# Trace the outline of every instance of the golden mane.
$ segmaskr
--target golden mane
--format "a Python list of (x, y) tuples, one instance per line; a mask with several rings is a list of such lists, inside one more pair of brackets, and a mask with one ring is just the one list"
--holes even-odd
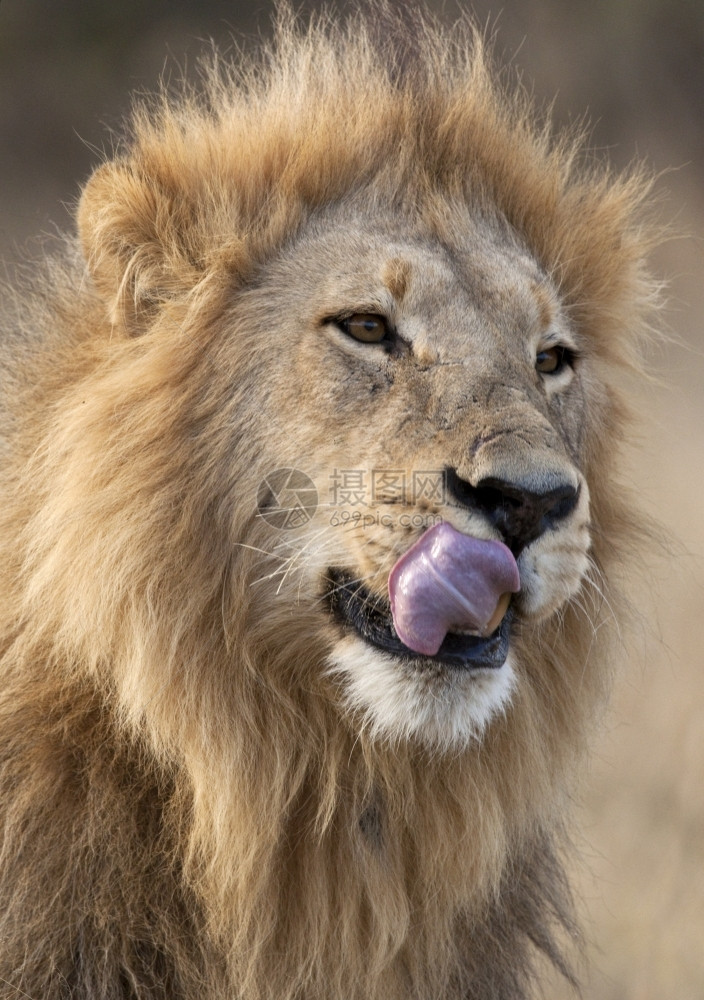
[[(78, 215), (81, 243), (72, 239), (14, 295), (21, 304), (2, 318), (11, 356), (4, 364), (2, 425), (7, 440), (0, 481), (0, 799), (4, 828), (0, 866), (0, 997), (151, 998), (273, 1000), (527, 997), (537, 952), (544, 952), (570, 976), (556, 939), (574, 931), (557, 853), (568, 793), (591, 723), (608, 689), (614, 624), (624, 611), (614, 582), (639, 528), (616, 474), (626, 407), (619, 386), (624, 368), (634, 366), (655, 293), (644, 263), (655, 234), (644, 214), (650, 185), (639, 170), (618, 178), (584, 156), (581, 136), (555, 136), (522, 91), (499, 83), (478, 33), (464, 23), (450, 33), (423, 21), (405, 61), (400, 26), (382, 43), (361, 16), (338, 27), (320, 17), (305, 29), (283, 14), (273, 46), (234, 65), (214, 56), (199, 87), (136, 106), (125, 146), (88, 181)], [(311, 602), (284, 620), (272, 594), (257, 586), (266, 538), (252, 499), (263, 472), (260, 422), (249, 406), (250, 378), (263, 376), (247, 289), (317, 211), (352, 198), (419, 209), (441, 238), (456, 205), (506, 222), (549, 274), (601, 367), (600, 406), (588, 413), (584, 469), (592, 499), (594, 582), (545, 627), (523, 630), (521, 653), (526, 682), (507, 716), (490, 727), (482, 742), (450, 755), (371, 740), (337, 705), (324, 665), (330, 641)]]

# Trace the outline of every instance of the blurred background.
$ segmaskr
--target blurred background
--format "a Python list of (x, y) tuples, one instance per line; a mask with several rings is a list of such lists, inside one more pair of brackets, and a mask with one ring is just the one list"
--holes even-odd
[[(590, 970), (585, 990), (585, 1000), (703, 1000), (704, 991), (704, 334), (704, 0), (480, 0), (427, 5), (451, 22), (460, 9), (473, 9), (479, 23), (496, 33), (496, 49), (503, 62), (511, 62), (542, 104), (555, 98), (554, 117), (561, 124), (589, 117), (593, 146), (620, 168), (641, 158), (657, 173), (662, 216), (673, 221), (677, 235), (655, 254), (652, 266), (669, 285), (665, 321), (676, 340), (656, 349), (651, 362), (661, 381), (641, 391), (642, 422), (632, 461), (623, 473), (641, 497), (642, 506), (672, 529), (669, 551), (656, 553), (638, 582), (639, 627), (628, 641), (612, 707), (597, 740), (591, 768), (577, 804), (579, 856), (575, 877), (587, 931)], [(0, 0), (0, 249), (1, 273), (38, 248), (32, 237), (71, 226), (70, 205), (129, 108), (131, 91), (152, 91), (161, 75), (191, 74), (197, 56), (213, 37), (224, 50), (233, 50), (233, 37), (249, 46), (269, 32), (271, 3), (213, 0)], [(332, 7), (342, 15), (349, 5), (339, 1)]]

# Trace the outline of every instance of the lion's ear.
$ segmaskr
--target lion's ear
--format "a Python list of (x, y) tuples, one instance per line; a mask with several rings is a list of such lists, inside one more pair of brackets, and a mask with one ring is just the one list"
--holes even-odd
[(78, 211), (78, 229), (84, 255), (98, 292), (105, 301), (111, 322), (131, 334), (140, 333), (147, 325), (161, 304), (194, 285), (200, 274), (188, 245), (193, 215), (182, 193), (167, 190), (158, 178), (143, 175), (127, 163), (106, 163), (95, 171), (84, 188)]

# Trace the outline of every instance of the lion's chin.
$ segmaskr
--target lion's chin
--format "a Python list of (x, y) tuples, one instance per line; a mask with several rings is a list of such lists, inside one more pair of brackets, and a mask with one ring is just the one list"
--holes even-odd
[(396, 744), (409, 741), (421, 744), (433, 751), (445, 752), (459, 749), (474, 741), (480, 740), (489, 722), (504, 711), (510, 700), (515, 681), (515, 673), (510, 652), (502, 665), (487, 668), (457, 669), (426, 656), (399, 657), (370, 644), (356, 634), (348, 634), (336, 644), (329, 659), (330, 672), (341, 682), (346, 704), (359, 720), (362, 728), (372, 739)]
[(364, 730), (374, 739), (395, 743), (412, 740), (436, 751), (454, 750), (480, 738), (491, 720), (505, 709), (514, 686), (515, 676), (510, 654), (512, 611), (508, 613), (497, 630), (488, 637), (449, 633), (434, 656), (421, 654), (405, 646), (396, 633), (388, 603), (357, 584), (351, 575), (339, 570), (330, 570), (328, 574), (329, 589), (327, 599), (333, 615), (343, 632), (330, 657), (330, 672), (340, 680), (347, 705), (361, 721)]

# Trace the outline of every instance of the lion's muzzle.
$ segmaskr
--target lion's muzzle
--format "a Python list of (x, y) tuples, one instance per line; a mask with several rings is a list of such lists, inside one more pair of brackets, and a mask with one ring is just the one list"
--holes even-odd
[(480, 512), (500, 534), (503, 540), (516, 558), (531, 543), (546, 531), (556, 528), (575, 510), (579, 501), (580, 488), (562, 476), (553, 473), (543, 476), (532, 489), (518, 478), (512, 481), (494, 477), (486, 477), (474, 485), (460, 477), (454, 469), (446, 469), (446, 486), (452, 501), (475, 512)]

